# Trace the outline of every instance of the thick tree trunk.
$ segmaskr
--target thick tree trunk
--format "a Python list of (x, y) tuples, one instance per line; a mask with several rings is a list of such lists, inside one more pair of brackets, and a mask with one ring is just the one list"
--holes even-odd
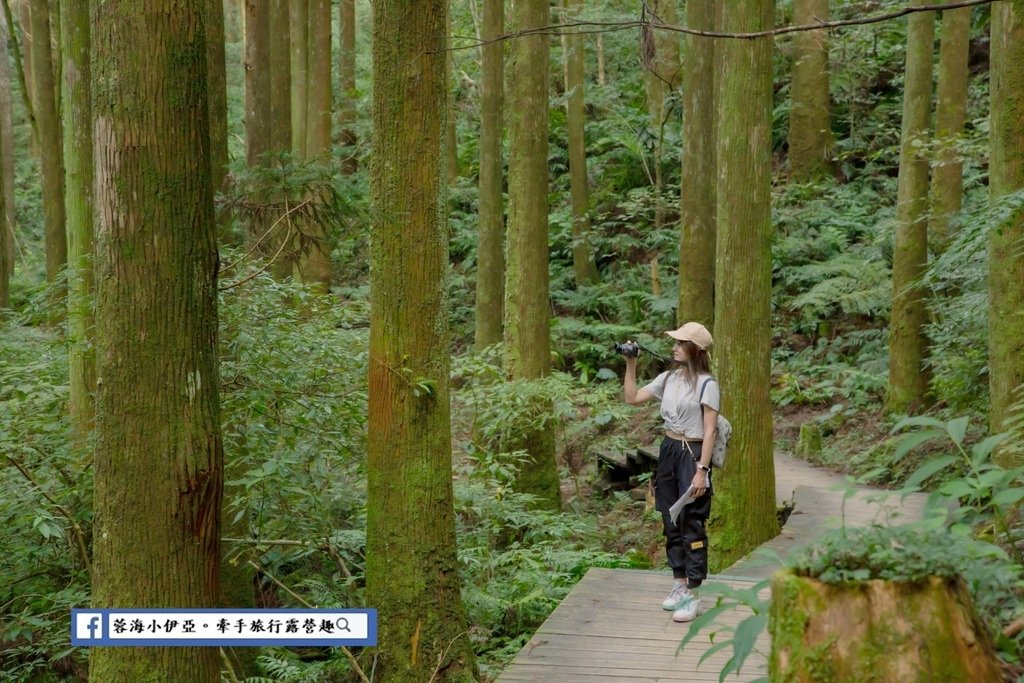
[(389, 37), (373, 43), (373, 146), (370, 171), (373, 226), (371, 237), (371, 308), (369, 377), (366, 602), (378, 609), (377, 680), (400, 683), (406, 681), (470, 681), (475, 679), (475, 661), (461, 601), (453, 506), (449, 393), (450, 339), (447, 296), (448, 244), (443, 147), (449, 80), (446, 25), (447, 3), (442, 0), (381, 0), (373, 7), (374, 34)]
[[(727, 566), (779, 532), (775, 509), (775, 484), (770, 396), (771, 314), (771, 245), (773, 229), (770, 216), (772, 77), (772, 42), (768, 38), (745, 41), (722, 41), (720, 99), (719, 103), (716, 271), (725, 275), (716, 279), (715, 350), (724, 411), (735, 427), (730, 445), (730, 465), (717, 474), (711, 522), (715, 567)], [(774, 0), (740, 0), (723, 17), (723, 29), (730, 32), (762, 31), (773, 27)]]
[[(1005, 430), (1011, 407), (1022, 398), (1020, 393), (1014, 393), (1024, 382), (1024, 322), (1020, 314), (1024, 307), (1024, 259), (1020, 259), (1020, 249), (1024, 239), (1024, 211), (1018, 210), (1003, 224), (989, 233), (989, 384), (991, 397), (990, 426), (993, 433)], [(1024, 190), (1024, 0), (1012, 0), (995, 4), (992, 9), (991, 94), (990, 135), (991, 139), (990, 196), (993, 203), (1008, 194)]]
[[(217, 249), (210, 167), (203, 0), (120, 0), (116, 12), (100, 2), (92, 5), (93, 52), (92, 77), (96, 163), (97, 243), (97, 344), (99, 372), (96, 428), (93, 604), (99, 608), (215, 607), (218, 599), (219, 527), (223, 459), (218, 399), (217, 330)], [(199, 683), (220, 681), (220, 659), (216, 648), (139, 648), (96, 648), (91, 651), (90, 681), (109, 683), (148, 681)]]
[(936, 253), (944, 251), (952, 235), (953, 222), (962, 205), (962, 164), (957, 143), (963, 131), (966, 117), (968, 82), (968, 56), (971, 7), (943, 11), (941, 33), (941, 42), (935, 112), (935, 161), (932, 171), (930, 195), (931, 202), (928, 235)]
[[(679, 298), (676, 320), (681, 323), (691, 320), (699, 321), (714, 332), (714, 308), (717, 195), (717, 127), (715, 82), (719, 73), (715, 67), (716, 39), (690, 35), (685, 37), (685, 65), (682, 73), (683, 85), (683, 139), (681, 181), (679, 272)], [(711, 30), (715, 29), (715, 7), (712, 0), (688, 0), (686, 7), (686, 24), (696, 29)]]
[(889, 391), (886, 402), (888, 412), (904, 413), (920, 407), (925, 399), (927, 384), (923, 363), (926, 351), (924, 328), (926, 320), (925, 295), (919, 282), (927, 265), (927, 226), (929, 175), (929, 159), (926, 152), (931, 108), (933, 51), (935, 13), (930, 11), (909, 15), (899, 176), (896, 212), (896, 228), (893, 259), (893, 290), (889, 348)]
[[(580, 34), (573, 32), (562, 33), (566, 98), (571, 204), (573, 224), (572, 229), (573, 243), (572, 250), (576, 284), (595, 284), (598, 280), (598, 274), (591, 250), (589, 235), (591, 230), (588, 180), (584, 134), (585, 112), (585, 99), (583, 42)], [(566, 20), (578, 18), (582, 0), (562, 0)]]
[[(224, 190), (228, 159), (227, 97), (225, 42), (225, 24), (223, 0), (208, 0), (204, 6), (207, 43), (207, 51), (209, 106), (211, 180), (215, 194)], [(232, 223), (226, 211), (218, 219), (220, 237), (225, 239), (230, 237), (229, 230)]]
[(310, 14), (310, 0), (291, 0), (289, 5), (291, 29), (291, 58), (290, 65), (291, 87), (292, 137), (291, 150), (298, 160), (306, 160), (307, 153), (308, 97), (310, 35), (309, 35), (312, 18)]
[(29, 118), (31, 122), (32, 133), (29, 137), (29, 148), (32, 155), (37, 156), (39, 152), (38, 139), (39, 135), (35, 109), (35, 82), (33, 70), (32, 48), (31, 5), (32, 0), (25, 0), (20, 5), (18, 22), (21, 28), (20, 59), (20, 73), (20, 82), (28, 104)]
[[(791, 99), (788, 142), (791, 177), (798, 181), (807, 181), (827, 173), (833, 141), (830, 118), (828, 37), (825, 30), (799, 32), (794, 36)], [(795, 0), (793, 23), (798, 25), (829, 21), (829, 0)]]
[(835, 586), (781, 571), (772, 578), (772, 600), (769, 620), (772, 643), (769, 679), (778, 683), (797, 683), (807, 681), (872, 681), (876, 683), (923, 683), (933, 681), (1002, 681), (999, 661), (986, 628), (977, 615), (964, 582), (933, 577), (920, 583), (898, 583), (878, 580)]
[[(548, 374), (550, 361), (550, 326), (548, 248), (548, 113), (549, 45), (546, 35), (530, 35), (513, 41), (511, 53), (508, 111), (509, 117), (509, 206), (505, 312), (505, 365), (513, 379), (535, 379)], [(522, 441), (505, 447), (526, 449), (530, 457), (521, 470), (517, 484), (520, 491), (537, 495), (539, 505), (557, 509), (561, 502), (552, 428), (522, 433)], [(549, 4), (544, 0), (524, 0), (513, 5), (511, 31), (522, 31), (549, 25)]]
[(93, 300), (93, 138), (90, 87), (90, 53), (89, 0), (64, 0), (61, 4), (64, 43), (62, 47), (64, 84), (62, 101), (64, 122), (63, 151), (66, 173), (65, 194), (68, 254), (68, 330), (70, 379), (69, 392), (69, 410), (75, 439), (79, 447), (84, 447), (93, 426), (94, 412), (93, 393), (96, 387)]
[(289, 11), (289, 0), (268, 0), (270, 4), (269, 29), (269, 44), (270, 76), (271, 140), (270, 147), (273, 152), (291, 151), (292, 146), (292, 130), (290, 61), (291, 57)]
[(342, 170), (348, 174), (354, 173), (357, 167), (355, 147), (357, 141), (354, 129), (355, 119), (355, 52), (356, 48), (355, 31), (355, 0), (340, 0), (340, 10), (339, 14), (340, 34), (339, 68), (341, 95), (339, 102), (338, 113), (341, 134), (340, 142), (348, 151), (343, 151)]
[[(309, 95), (306, 150), (309, 158), (318, 158), (325, 164), (330, 163), (332, 110), (331, 67), (331, 13), (330, 0), (308, 0), (309, 47), (308, 52), (308, 84), (307, 91)], [(303, 281), (316, 284), (316, 288), (323, 293), (328, 292), (331, 284), (330, 249), (325, 226), (315, 221), (307, 226), (312, 241), (300, 256), (299, 270)]]
[(502, 150), (502, 133), (504, 46), (497, 39), (504, 31), (504, 0), (484, 0), (481, 38), (484, 43), (481, 49), (481, 114), (479, 148), (480, 154), (479, 189), (479, 231), (477, 257), (475, 347), (478, 351), (502, 340), (505, 267), (504, 245), (505, 237)]
[[(447, 173), (447, 181), (450, 186), (454, 186), (459, 173), (458, 162), (458, 146), (456, 124), (456, 118), (454, 68), (454, 54), (452, 50), (449, 54), (449, 72), (450, 76), (449, 91), (448, 116), (446, 126), (446, 142), (445, 146)], [(448, 45), (449, 51), (452, 47), (451, 38), (451, 18), (449, 13), (447, 32), (449, 40)]]
[(54, 282), (67, 261), (67, 239), (65, 231), (64, 183), (60, 124), (56, 107), (53, 55), (50, 42), (50, 16), (48, 0), (29, 0), (31, 24), (33, 37), (31, 51), (34, 80), (34, 103), (38, 126), (41, 164), (45, 244), (46, 279), (50, 283)]

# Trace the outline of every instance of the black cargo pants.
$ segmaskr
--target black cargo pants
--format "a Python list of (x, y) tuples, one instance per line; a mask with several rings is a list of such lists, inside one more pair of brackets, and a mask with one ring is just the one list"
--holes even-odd
[(690, 441), (686, 443), (666, 436), (661, 444), (655, 479), (655, 497), (656, 507), (662, 516), (667, 560), (675, 578), (687, 580), (688, 587), (696, 587), (706, 578), (708, 565), (708, 542), (705, 526), (710, 511), (713, 494), (710, 473), (705, 494), (684, 508), (675, 524), (670, 519), (669, 508), (689, 487), (697, 470), (697, 459), (701, 452), (702, 441)]

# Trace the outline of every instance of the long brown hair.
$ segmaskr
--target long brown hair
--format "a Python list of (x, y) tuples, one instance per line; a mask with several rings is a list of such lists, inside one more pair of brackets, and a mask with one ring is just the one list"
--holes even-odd
[(701, 348), (693, 342), (688, 340), (681, 340), (681, 344), (685, 350), (688, 361), (675, 362), (673, 366), (673, 370), (680, 373), (687, 382), (691, 385), (691, 389), (695, 390), (699, 375), (704, 374), (710, 375), (710, 359), (708, 351)]

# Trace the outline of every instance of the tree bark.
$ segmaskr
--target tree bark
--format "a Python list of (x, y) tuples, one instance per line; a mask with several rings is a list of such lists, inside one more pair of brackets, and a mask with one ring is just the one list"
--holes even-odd
[[(306, 150), (309, 158), (321, 160), (324, 164), (330, 163), (332, 110), (331, 67), (331, 13), (330, 0), (308, 0), (309, 47), (308, 52), (308, 82), (307, 91), (309, 95)], [(328, 293), (331, 283), (330, 250), (325, 226), (317, 222), (311, 222), (307, 227), (312, 241), (300, 256), (299, 270), (303, 281), (315, 284), (317, 291)]]
[(999, 661), (986, 628), (976, 614), (970, 595), (962, 581), (934, 577), (916, 584), (873, 580), (835, 586), (782, 571), (773, 575), (769, 628), (772, 638), (770, 680), (782, 683), (825, 680), (842, 681), (872, 681), (878, 683), (924, 683), (930, 681), (1003, 681)]
[[(691, 35), (685, 37), (685, 66), (682, 73), (683, 85), (683, 138), (680, 204), (679, 295), (677, 319), (680, 324), (690, 320), (699, 321), (714, 332), (715, 257), (717, 210), (717, 150), (716, 81), (719, 73), (715, 65), (718, 40)], [(686, 7), (686, 24), (696, 29), (711, 30), (715, 28), (715, 8), (712, 0), (688, 0)]]
[[(92, 96), (96, 164), (98, 381), (95, 462), (93, 603), (96, 608), (214, 608), (218, 599), (219, 531), (223, 457), (218, 404), (217, 323), (217, 246), (210, 172), (206, 48), (201, 0), (120, 0), (116, 11), (101, 3), (92, 3)], [(105, 683), (148, 681), (200, 683), (220, 681), (220, 659), (216, 648), (187, 647), (96, 648), (91, 651), (90, 680)]]
[(20, 57), (21, 69), (21, 77), (20, 81), (28, 103), (29, 118), (31, 122), (32, 133), (29, 137), (29, 148), (32, 155), (36, 156), (39, 152), (39, 136), (35, 100), (35, 82), (33, 70), (32, 48), (31, 5), (32, 0), (25, 0), (20, 5), (19, 20), (21, 31)]
[[(833, 141), (830, 116), (828, 36), (826, 30), (801, 31), (794, 36), (791, 99), (788, 142), (791, 177), (797, 181), (809, 181), (828, 173)], [(795, 0), (793, 23), (799, 25), (829, 21), (829, 0)]]
[(292, 143), (290, 148), (298, 160), (307, 160), (307, 127), (310, 117), (308, 111), (308, 103), (310, 32), (312, 17), (310, 13), (310, 0), (290, 0), (291, 48), (290, 72), (291, 78)]
[[(456, 124), (456, 110), (454, 80), (454, 51), (449, 52), (449, 99), (448, 114), (446, 126), (446, 143), (445, 147), (447, 171), (447, 181), (450, 186), (454, 186), (459, 173), (458, 162), (458, 146)], [(451, 50), (451, 18), (449, 13), (447, 32), (449, 40), (447, 47)]]
[(966, 116), (968, 85), (968, 56), (971, 7), (943, 11), (935, 115), (935, 160), (932, 170), (930, 195), (931, 205), (928, 232), (929, 238), (937, 254), (943, 252), (951, 239), (955, 217), (962, 207), (962, 164), (957, 143), (963, 132)]
[(373, 8), (374, 35), (389, 37), (373, 43), (373, 144), (370, 173), (373, 226), (371, 234), (367, 526), (367, 603), (378, 607), (377, 681), (472, 681), (475, 677), (475, 661), (461, 601), (453, 506), (449, 393), (450, 337), (447, 300), (448, 240), (443, 143), (450, 82), (447, 47), (447, 3), (442, 0), (380, 0)]
[[(644, 77), (649, 113), (655, 136), (655, 143), (653, 164), (655, 207), (655, 229), (660, 229), (663, 224), (666, 210), (663, 195), (664, 180), (663, 175), (664, 142), (665, 132), (671, 111), (671, 103), (669, 99), (674, 93), (681, 79), (680, 62), (679, 37), (675, 31), (654, 31), (653, 39), (655, 48), (655, 55), (652, 63), (646, 66)], [(676, 25), (676, 0), (654, 0), (649, 5), (656, 16), (663, 22), (670, 25)]]
[(924, 327), (926, 320), (925, 295), (919, 282), (927, 265), (927, 229), (929, 157), (926, 153), (931, 106), (934, 30), (935, 12), (921, 12), (909, 16), (898, 190), (896, 212), (896, 228), (893, 259), (893, 291), (889, 349), (889, 391), (886, 402), (886, 411), (900, 413), (911, 411), (923, 405), (927, 388), (927, 380), (923, 366), (926, 350)]
[[(770, 396), (772, 223), (770, 216), (772, 79), (772, 39), (722, 41), (720, 95), (719, 103), (716, 270), (724, 276), (716, 278), (716, 352), (723, 411), (736, 426), (730, 443), (730, 465), (717, 473), (711, 521), (717, 552), (712, 555), (715, 567), (727, 566), (779, 532), (775, 509), (775, 490)], [(723, 15), (723, 30), (731, 32), (761, 31), (773, 27), (774, 0), (740, 0)]]
[[(225, 43), (225, 21), (223, 0), (208, 0), (204, 6), (207, 41), (208, 88), (209, 94), (209, 111), (211, 180), (215, 194), (224, 191), (228, 160), (227, 95)], [(219, 234), (222, 239), (230, 239), (231, 220), (226, 211), (218, 216)]]
[(269, 1), (245, 0), (245, 69), (246, 79), (245, 88), (247, 163), (248, 167), (257, 167), (264, 163), (263, 155), (271, 149), (271, 117), (270, 94), (271, 90), (269, 41), (270, 27)]
[[(590, 207), (584, 129), (585, 119), (585, 89), (583, 53), (583, 42), (580, 34), (570, 31), (562, 34), (565, 88), (567, 95), (566, 101), (572, 220), (572, 248), (575, 280), (578, 285), (595, 284), (599, 279), (590, 244)], [(581, 0), (563, 0), (563, 9), (566, 19), (577, 19), (582, 4)]]
[[(48, 0), (29, 0), (31, 25), (33, 39), (31, 44), (34, 102), (39, 131), (39, 144), (41, 164), (45, 245), (46, 280), (52, 284), (67, 261), (67, 239), (65, 229), (64, 186), (60, 123), (56, 108), (53, 54), (50, 42), (50, 16)], [(63, 303), (63, 292), (58, 291), (57, 295), (61, 301), (54, 301), (58, 305)]]
[(8, 59), (9, 49), (9, 29), (6, 22), (6, 17), (0, 12), (0, 179), (2, 179), (3, 209), (4, 220), (0, 229), (6, 232), (6, 251), (0, 251), (0, 257), (5, 259), (6, 271), (9, 275), (13, 274), (14, 265), (16, 221), (14, 187), (14, 144), (12, 98), (12, 81)]
[[(1020, 313), (1024, 308), (1024, 259), (1020, 259), (1020, 247), (1024, 240), (1024, 211), (1018, 209), (1007, 221), (989, 233), (989, 301), (988, 305), (989, 347), (990, 427), (993, 433), (1005, 430), (1014, 403), (1021, 400), (1020, 392), (1014, 393), (1024, 382), (1024, 325)], [(990, 196), (993, 203), (1006, 195), (1024, 190), (1024, 0), (1012, 0), (995, 4), (992, 9), (991, 41)], [(998, 458), (1005, 459), (1009, 454), (1001, 453)]]
[(340, 0), (340, 11), (339, 15), (340, 31), (339, 69), (341, 94), (338, 111), (339, 123), (341, 134), (340, 139), (342, 146), (348, 150), (343, 152), (342, 169), (345, 174), (354, 173), (357, 167), (357, 160), (355, 147), (357, 140), (354, 129), (355, 119), (355, 99), (356, 95), (355, 64), (356, 39), (355, 34), (355, 0)]
[(68, 273), (69, 409), (74, 437), (78, 446), (84, 448), (94, 420), (93, 394), (96, 387), (93, 300), (93, 138), (90, 87), (90, 49), (89, 0), (64, 0), (60, 5), (62, 16), (62, 45), (64, 89), (62, 100), (64, 125), (63, 152), (66, 173), (65, 194), (68, 252)]
[(504, 20), (503, 0), (484, 0), (481, 37), (484, 44), (481, 49), (481, 114), (479, 148), (480, 157), (479, 186), (479, 232), (477, 252), (475, 347), (477, 351), (502, 340), (505, 267), (504, 245), (505, 237), (502, 151), (502, 133), (504, 46), (497, 38), (503, 34)]
[(292, 150), (292, 130), (290, 61), (291, 57), (289, 11), (289, 0), (269, 0), (270, 6), (269, 29), (270, 91), (271, 123), (271, 150), (276, 153)]
[[(548, 374), (550, 362), (550, 323), (548, 249), (548, 111), (549, 47), (547, 35), (530, 35), (513, 41), (509, 74), (509, 207), (504, 336), (505, 367), (513, 379), (536, 379)], [(522, 448), (530, 454), (516, 481), (518, 490), (536, 495), (540, 506), (558, 509), (561, 501), (552, 427), (525, 431), (520, 442), (506, 445), (508, 449)], [(547, 26), (550, 21), (548, 3), (544, 0), (524, 0), (513, 5), (511, 32)]]

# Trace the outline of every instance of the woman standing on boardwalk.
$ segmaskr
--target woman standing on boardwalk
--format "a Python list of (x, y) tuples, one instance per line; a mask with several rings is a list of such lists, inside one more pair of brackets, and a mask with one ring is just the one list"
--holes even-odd
[[(712, 495), (711, 462), (718, 413), (720, 409), (720, 387), (710, 372), (708, 349), (713, 341), (711, 334), (701, 323), (689, 322), (677, 329), (665, 333), (676, 340), (673, 351), (673, 366), (641, 389), (636, 387), (636, 357), (627, 355), (624, 382), (625, 401), (632, 406), (655, 399), (660, 400), (665, 436), (661, 444), (655, 479), (656, 507), (662, 515), (667, 559), (675, 580), (670, 594), (662, 603), (663, 609), (673, 611), (673, 620), (679, 622), (693, 621), (703, 610), (696, 590), (707, 576), (708, 544), (705, 523), (710, 513)], [(684, 507), (675, 523), (668, 510), (692, 485), (694, 501)]]

